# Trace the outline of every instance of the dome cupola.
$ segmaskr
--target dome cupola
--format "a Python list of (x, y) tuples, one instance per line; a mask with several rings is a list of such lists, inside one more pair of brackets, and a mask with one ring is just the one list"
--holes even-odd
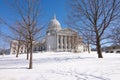
[(54, 14), (53, 18), (48, 25), (48, 30), (46, 31), (57, 31), (61, 30), (61, 26), (58, 20), (57, 20), (55, 15)]

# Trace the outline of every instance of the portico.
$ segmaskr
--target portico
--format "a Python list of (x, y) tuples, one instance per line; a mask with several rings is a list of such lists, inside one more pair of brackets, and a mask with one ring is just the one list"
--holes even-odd
[[(56, 34), (57, 40), (57, 51), (72, 51), (76, 49), (75, 44), (78, 45), (75, 43), (77, 35), (70, 33), (72, 34), (68, 34), (68, 33), (67, 29), (63, 29), (65, 30), (62, 30), (62, 34), (61, 32), (58, 32), (57, 36)], [(63, 33), (64, 31), (64, 35)], [(77, 34), (77, 33), (76, 32), (76, 34)]]

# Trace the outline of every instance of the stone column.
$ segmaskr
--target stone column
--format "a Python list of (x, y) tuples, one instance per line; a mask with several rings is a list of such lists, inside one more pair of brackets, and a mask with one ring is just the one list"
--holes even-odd
[(67, 52), (69, 48), (69, 36), (67, 36)]
[(75, 37), (73, 35), (73, 52), (75, 49)]
[(65, 36), (64, 43), (65, 41), (64, 45), (65, 43), (65, 51), (67, 51), (67, 36)]
[(57, 35), (57, 44), (56, 42), (57, 48), (57, 52), (59, 49), (59, 35)]
[(71, 36), (69, 36), (69, 48), (71, 51)]
[(70, 36), (68, 36), (68, 50), (70, 50)]
[(63, 48), (63, 36), (61, 34), (61, 41), (60, 46), (61, 44), (61, 51)]
[(65, 36), (63, 36), (63, 41), (62, 39), (63, 43), (63, 51), (65, 48)]
[(73, 41), (73, 36), (71, 36), (71, 48), (73, 51), (73, 44), (74, 46)]
[(59, 52), (61, 49), (61, 36), (59, 34)]

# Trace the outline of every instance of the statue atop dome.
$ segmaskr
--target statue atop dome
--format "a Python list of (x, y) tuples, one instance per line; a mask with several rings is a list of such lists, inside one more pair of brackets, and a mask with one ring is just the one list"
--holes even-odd
[(54, 13), (53, 19), (56, 19), (56, 15)]

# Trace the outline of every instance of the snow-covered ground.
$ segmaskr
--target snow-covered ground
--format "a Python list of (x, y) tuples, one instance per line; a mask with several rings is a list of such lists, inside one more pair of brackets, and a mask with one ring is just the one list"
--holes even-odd
[(93, 53), (89, 54), (85, 53), (73, 53), (61, 52), (57, 53), (49, 52), (45, 52), (43, 53), (34, 53), (33, 56), (33, 69), (28, 69), (27, 70), (29, 61), (26, 60), (26, 56), (25, 54), (21, 55), (17, 58), (13, 55), (0, 56), (0, 80), (120, 80), (120, 54), (103, 54), (104, 58), (103, 59), (99, 59), (97, 58), (97, 54)]

